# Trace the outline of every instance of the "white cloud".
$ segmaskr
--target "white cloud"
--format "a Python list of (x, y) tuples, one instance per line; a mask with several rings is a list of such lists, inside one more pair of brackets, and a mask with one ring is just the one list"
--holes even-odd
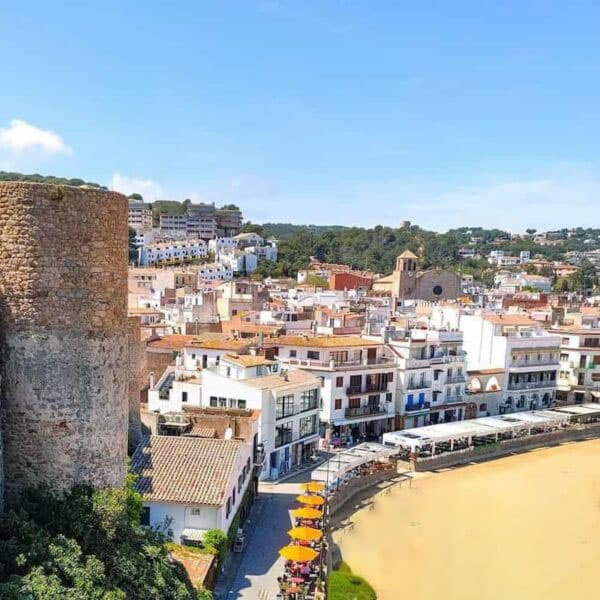
[(117, 173), (112, 175), (111, 185), (111, 189), (127, 195), (134, 193), (138, 193), (142, 195), (145, 201), (151, 202), (165, 197), (164, 191), (161, 185), (157, 182), (152, 180), (146, 179), (135, 178)]
[(50, 130), (44, 130), (22, 120), (15, 119), (10, 121), (9, 127), (0, 129), (0, 148), (4, 148), (16, 153), (20, 153), (30, 151), (39, 151), (46, 154), (65, 154), (70, 155), (72, 152), (71, 148), (66, 144), (60, 135)]

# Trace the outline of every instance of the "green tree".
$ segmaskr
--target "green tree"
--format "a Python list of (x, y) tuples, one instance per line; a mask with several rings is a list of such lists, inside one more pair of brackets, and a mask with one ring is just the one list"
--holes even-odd
[(59, 497), (43, 489), (27, 490), (16, 504), (0, 516), (0, 598), (7, 600), (124, 600), (128, 598), (187, 600), (197, 599), (198, 595), (181, 567), (171, 561), (165, 545), (165, 540), (160, 533), (140, 526), (141, 498), (133, 489), (133, 481), (130, 477), (126, 488), (97, 491), (86, 485), (76, 486)]
[(128, 199), (142, 202), (143, 201), (143, 197), (141, 194), (137, 193), (133, 193), (128, 196)]

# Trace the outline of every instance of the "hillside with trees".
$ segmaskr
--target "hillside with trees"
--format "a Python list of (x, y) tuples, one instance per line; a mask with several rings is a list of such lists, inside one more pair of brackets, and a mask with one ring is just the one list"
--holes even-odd
[[(508, 254), (518, 254), (523, 250), (529, 250), (534, 257), (538, 255), (549, 260), (561, 260), (567, 248), (581, 248), (583, 243), (570, 238), (563, 247), (536, 244), (532, 237), (523, 239), (511, 239), (510, 233), (497, 229), (486, 229), (478, 227), (465, 227), (441, 233), (425, 230), (417, 226), (399, 229), (380, 226), (369, 228), (333, 226), (298, 225), (283, 223), (266, 223), (262, 225), (245, 223), (242, 231), (252, 231), (278, 240), (279, 258), (277, 265), (260, 263), (259, 275), (294, 276), (298, 269), (307, 268), (311, 255), (324, 262), (347, 264), (357, 269), (367, 269), (377, 273), (388, 273), (393, 270), (397, 256), (407, 248), (420, 257), (423, 268), (440, 267), (474, 275), (479, 281), (488, 279), (492, 269), (484, 259), (462, 260), (459, 255), (460, 248), (474, 245), (481, 256), (487, 256), (494, 248), (503, 250)], [(582, 236), (591, 235), (593, 231), (583, 231)]]

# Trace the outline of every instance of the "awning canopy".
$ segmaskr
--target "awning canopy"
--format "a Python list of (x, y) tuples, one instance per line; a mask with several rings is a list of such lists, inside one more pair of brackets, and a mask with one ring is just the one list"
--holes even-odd
[[(540, 410), (538, 411), (528, 411), (448, 423), (443, 423), (393, 432), (383, 434), (383, 443), (388, 446), (397, 447), (413, 450), (436, 443), (486, 437), (509, 432), (527, 431), (534, 427), (556, 427), (568, 422), (572, 416), (553, 410)], [(600, 414), (600, 404), (597, 410)]]
[(332, 483), (337, 479), (354, 468), (371, 461), (388, 457), (396, 452), (394, 449), (380, 444), (367, 442), (356, 446), (352, 448), (339, 451), (336, 455), (322, 464), (312, 472), (311, 476), (312, 480), (322, 481), (328, 484)]

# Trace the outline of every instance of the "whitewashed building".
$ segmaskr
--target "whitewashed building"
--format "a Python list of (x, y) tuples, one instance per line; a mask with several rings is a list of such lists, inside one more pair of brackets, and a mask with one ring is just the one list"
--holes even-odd
[(207, 247), (205, 241), (198, 239), (188, 239), (180, 241), (157, 242), (139, 247), (139, 263), (141, 266), (152, 265), (165, 265), (182, 264), (207, 257)]
[(320, 379), (302, 370), (280, 370), (278, 363), (259, 356), (230, 354), (223, 357), (218, 365), (203, 371), (202, 392), (202, 406), (216, 408), (241, 408), (256, 409), (260, 410), (259, 429), (259, 440), (263, 444), (266, 460), (260, 478), (274, 480), (310, 461), (318, 446), (319, 430)]
[(194, 437), (166, 436), (149, 436), (140, 443), (132, 458), (132, 470), (139, 477), (134, 485), (143, 498), (142, 524), (164, 531), (177, 543), (187, 544), (200, 541), (207, 530), (216, 529), (227, 532), (241, 504), (245, 493), (252, 481), (253, 455), (252, 445), (243, 441)]

